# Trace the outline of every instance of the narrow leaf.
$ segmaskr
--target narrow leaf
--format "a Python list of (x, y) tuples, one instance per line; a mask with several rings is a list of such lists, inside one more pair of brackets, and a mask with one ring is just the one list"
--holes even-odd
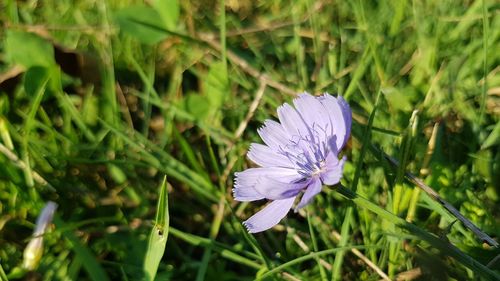
[(32, 33), (20, 31), (16, 31), (8, 30), (7, 33), (5, 43), (5, 53), (8, 61), (13, 64), (19, 64), (27, 68), (34, 66), (42, 66), (49, 67), (55, 65), (54, 52), (53, 46), (46, 40)]
[(166, 28), (170, 30), (174, 30), (177, 25), (180, 13), (180, 6), (178, 0), (157, 0), (153, 2), (153, 6), (157, 9), (156, 10), (160, 15), (164, 23)]
[(158, 30), (165, 26), (159, 13), (154, 8), (144, 5), (135, 5), (123, 9), (114, 14), (121, 31), (122, 31), (134, 37), (142, 43), (147, 44), (155, 44), (167, 37), (166, 33)]
[[(97, 281), (108, 281), (110, 280), (105, 271), (94, 255), (88, 247), (85, 247), (79, 239), (70, 231), (61, 232), (65, 238), (70, 242), (72, 249), (77, 257), (82, 261), (83, 267), (87, 273), (90, 280)], [(65, 223), (60, 219), (56, 217), (53, 221), (58, 229), (64, 229)]]
[(156, 219), (152, 230), (151, 231), (148, 244), (148, 248), (146, 253), (144, 265), (145, 276), (145, 280), (151, 281), (155, 278), (159, 264), (165, 251), (168, 236), (169, 226), (168, 194), (166, 177), (166, 175), (160, 188), (160, 193), (158, 201)]

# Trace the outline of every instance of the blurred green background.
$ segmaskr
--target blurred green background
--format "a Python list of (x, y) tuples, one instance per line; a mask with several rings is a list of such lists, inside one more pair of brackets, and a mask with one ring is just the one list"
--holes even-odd
[[(254, 280), (262, 277), (267, 280), (472, 280), (500, 275), (499, 250), (482, 243), (441, 206), (402, 178), (405, 168), (421, 178), (481, 229), (497, 240), (500, 234), (500, 5), (495, 0), (467, 1), (385, 1), (279, 1), (223, 1), (28, 0), (6, 0), (0, 3), (0, 258), (0, 280), (145, 280), (144, 261), (163, 249), (148, 246), (148, 238), (169, 233), (165, 253), (158, 267), (157, 280)], [(291, 214), (278, 227), (257, 235), (248, 235), (240, 224), (265, 202), (242, 204), (232, 200), (233, 173), (253, 165), (244, 157), (251, 142), (261, 142), (256, 132), (265, 119), (276, 118), (275, 108), (301, 92), (342, 94), (353, 110), (355, 133), (345, 152), (348, 157), (342, 184), (380, 207), (439, 238), (434, 244), (370, 211), (338, 194), (333, 188), (326, 188), (307, 209)], [(23, 269), (23, 252), (31, 238), (36, 220), (47, 200), (59, 204), (54, 221), (38, 251), (42, 255), (34, 270)], [(373, 143), (400, 161), (400, 168), (394, 170), (383, 158), (365, 149)], [(445, 248), (451, 243), (459, 248), (463, 259), (450, 258)], [(168, 207), (159, 186), (167, 174)], [(473, 262), (489, 265), (490, 275), (469, 265)], [(154, 218), (168, 209), (170, 224)]]

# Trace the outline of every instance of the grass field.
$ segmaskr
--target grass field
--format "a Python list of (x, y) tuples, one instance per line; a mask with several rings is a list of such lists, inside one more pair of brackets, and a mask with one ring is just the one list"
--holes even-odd
[[(495, 0), (302, 1), (188, 1), (66, 0), (26, 1), (6, 0), (0, 3), (0, 170), (0, 280), (153, 280), (209, 280), (500, 280), (500, 228), (500, 5)], [(347, 159), (341, 185), (325, 187), (308, 207), (291, 213), (275, 228), (256, 234), (248, 234), (241, 224), (264, 205), (265, 201), (241, 203), (232, 198), (234, 173), (255, 166), (245, 156), (251, 142), (263, 143), (256, 131), (266, 119), (277, 119), (276, 108), (304, 91), (318, 95), (327, 92), (345, 97), (353, 113), (352, 137), (344, 150)], [(45, 233), (33, 236), (36, 220), (49, 200), (59, 205)], [(424, 182), (478, 228), (475, 233), (446, 209), (446, 204), (421, 189)], [(416, 185), (407, 171), (419, 178)]]

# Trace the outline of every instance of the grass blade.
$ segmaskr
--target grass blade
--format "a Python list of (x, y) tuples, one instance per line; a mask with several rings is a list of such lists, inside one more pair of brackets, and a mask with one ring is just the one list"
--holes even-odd
[(166, 175), (160, 188), (160, 193), (158, 201), (156, 217), (153, 228), (151, 231), (148, 244), (148, 248), (146, 254), (144, 264), (145, 280), (151, 281), (155, 278), (159, 264), (165, 251), (168, 236), (169, 226), (169, 220), (168, 197)]
[(259, 280), (266, 280), (264, 279), (271, 276), (274, 274), (281, 272), (286, 268), (293, 265), (312, 259), (318, 258), (325, 255), (334, 254), (340, 251), (344, 251), (352, 249), (366, 249), (370, 247), (364, 246), (347, 246), (345, 247), (341, 247), (332, 249), (324, 250), (317, 252), (312, 252), (306, 255), (299, 257), (288, 262), (282, 264), (263, 274), (256, 279)]
[[(381, 92), (379, 89), (376, 99), (374, 107), (370, 115), (367, 127), (365, 129), (362, 140), (362, 146), (359, 158), (356, 164), (356, 169), (351, 188), (355, 192), (356, 192), (359, 180), (361, 176), (362, 166), (364, 157), (365, 157), (367, 148), (371, 140), (371, 131), (372, 127), (378, 107), (379, 102), (380, 100)], [(347, 245), (349, 236), (350, 226), (353, 220), (353, 208), (351, 206), (347, 208), (345, 217), (342, 225), (341, 234), (341, 238), (338, 245), (341, 247)], [(340, 251), (335, 257), (333, 268), (332, 280), (341, 280), (341, 269), (345, 253), (344, 251)]]
[[(309, 210), (308, 212), (307, 210), (307, 218), (310, 236), (313, 247), (314, 252), (318, 252), (319, 251), (317, 241), (312, 223), (312, 221)], [(319, 269), (320, 274), (321, 278), (322, 281), (326, 281), (327, 280), (327, 276), (325, 271), (322, 265), (321, 265), (319, 257), (315, 257), (316, 262)]]
[[(110, 280), (105, 271), (99, 262), (89, 248), (82, 244), (78, 238), (70, 231), (65, 231), (61, 233), (69, 242), (75, 254), (82, 262), (84, 268), (87, 273), (90, 280), (97, 281), (108, 281)], [(54, 222), (59, 230), (60, 229), (64, 228), (65, 224), (58, 217), (54, 218)]]
[(386, 220), (393, 223), (398, 227), (403, 229), (416, 236), (417, 238), (425, 241), (435, 248), (439, 250), (444, 254), (454, 258), (456, 260), (489, 280), (500, 280), (500, 275), (461, 251), (453, 245), (426, 231), (413, 224), (408, 223), (403, 219), (395, 215), (346, 188), (341, 186), (341, 187), (337, 189), (338, 192), (354, 202), (358, 206), (369, 210)]

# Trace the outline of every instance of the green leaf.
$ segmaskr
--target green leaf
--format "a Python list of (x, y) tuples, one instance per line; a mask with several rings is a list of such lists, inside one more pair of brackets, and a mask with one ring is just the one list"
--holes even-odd
[(408, 93), (404, 93), (395, 88), (386, 88), (383, 92), (385, 97), (387, 101), (391, 107), (405, 112), (409, 112), (413, 109), (412, 106), (410, 99), (411, 98)]
[(211, 65), (209, 71), (205, 80), (204, 86), (205, 94), (209, 102), (211, 114), (213, 114), (221, 108), (226, 98), (229, 91), (229, 86), (227, 72), (225, 66), (222, 62), (216, 62)]
[(176, 29), (180, 13), (180, 6), (178, 0), (156, 0), (152, 3), (154, 7), (161, 17), (167, 29), (172, 30)]
[(34, 66), (27, 70), (24, 76), (24, 86), (26, 94), (32, 98), (36, 97), (38, 92), (45, 88), (50, 76), (48, 69), (46, 67)]
[(144, 5), (133, 5), (118, 11), (115, 15), (116, 20), (122, 31), (130, 35), (145, 44), (155, 44), (169, 36), (160, 30), (164, 29), (165, 24), (160, 15), (154, 8)]
[(185, 96), (184, 103), (185, 109), (198, 121), (200, 121), (204, 119), (208, 114), (210, 110), (210, 102), (206, 97), (195, 93), (191, 93)]
[(498, 144), (499, 142), (500, 144), (500, 122), (498, 122), (495, 126), (491, 133), (489, 135), (484, 142), (481, 147), (481, 149), (486, 149), (493, 146)]
[(13, 64), (19, 64), (27, 68), (34, 66), (44, 66), (49, 67), (55, 65), (54, 52), (52, 44), (46, 40), (32, 33), (8, 30), (7, 32), (5, 44), (5, 52), (7, 61)]
[(156, 220), (150, 234), (147, 250), (144, 263), (145, 279), (151, 281), (155, 278), (159, 264), (165, 251), (168, 236), (169, 226), (168, 194), (166, 177), (166, 175), (160, 188), (160, 193), (157, 208)]

